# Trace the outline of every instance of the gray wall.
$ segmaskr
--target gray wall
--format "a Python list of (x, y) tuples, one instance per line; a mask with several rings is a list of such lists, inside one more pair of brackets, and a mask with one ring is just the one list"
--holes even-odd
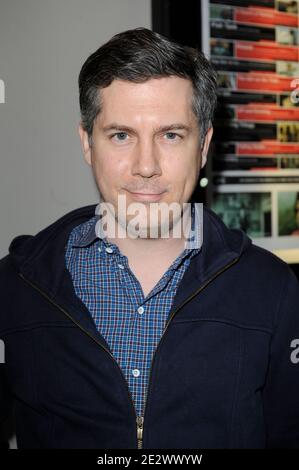
[[(9, 244), (13, 237), (22, 234), (34, 234), (67, 212), (78, 207), (97, 202), (97, 192), (89, 166), (84, 161), (77, 132), (79, 117), (77, 78), (82, 64), (91, 53), (117, 32), (140, 26), (151, 27), (150, 0), (0, 0), (0, 228), (0, 258), (7, 254)], [(5, 85), (5, 104), (1, 101), (2, 81)], [(16, 448), (15, 437), (10, 438), (10, 448)]]
[(0, 0), (0, 79), (5, 83), (5, 103), (0, 103), (0, 257), (6, 255), (11, 239), (20, 234), (34, 234), (68, 211), (97, 201), (97, 192), (89, 167), (83, 160), (77, 129), (79, 114), (77, 79), (80, 68), (87, 57), (114, 34), (123, 30), (140, 26), (151, 27), (150, 0)]

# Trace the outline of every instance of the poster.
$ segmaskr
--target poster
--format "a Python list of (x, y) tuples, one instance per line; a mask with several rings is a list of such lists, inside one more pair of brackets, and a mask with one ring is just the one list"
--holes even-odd
[(233, 0), (221, 1), (203, 1), (202, 22), (203, 50), (218, 71), (218, 107), (215, 113), (213, 142), (211, 146), (208, 167), (207, 203), (224, 221), (231, 228), (240, 228), (250, 236), (255, 243), (272, 251), (288, 248), (299, 248), (299, 31), (298, 27), (299, 9), (299, 0), (256, 0), (248, 1)]

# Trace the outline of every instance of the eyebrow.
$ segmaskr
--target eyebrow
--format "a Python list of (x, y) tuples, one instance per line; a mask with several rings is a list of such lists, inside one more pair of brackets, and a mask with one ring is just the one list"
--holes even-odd
[[(164, 132), (174, 130), (184, 130), (188, 132), (190, 132), (192, 128), (182, 123), (175, 123), (167, 125), (161, 126), (157, 128), (155, 128), (155, 133)], [(132, 128), (128, 126), (116, 123), (112, 123), (102, 128), (104, 132), (107, 132), (113, 130), (123, 131), (127, 132), (136, 133), (136, 131)]]

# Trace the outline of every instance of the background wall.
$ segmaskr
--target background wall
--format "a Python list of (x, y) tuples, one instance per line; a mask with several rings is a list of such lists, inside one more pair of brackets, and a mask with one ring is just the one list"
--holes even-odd
[[(22, 234), (34, 234), (67, 212), (78, 207), (97, 202), (97, 192), (90, 168), (83, 159), (77, 128), (80, 117), (79, 112), (77, 78), (81, 67), (86, 58), (113, 35), (124, 30), (141, 26), (151, 27), (151, 9), (150, 0), (33, 0), (0, 0), (0, 79), (5, 83), (5, 104), (0, 100), (0, 258), (7, 254), (9, 244), (13, 237)], [(5, 432), (10, 436), (10, 448), (17, 448), (10, 421)]]
[(20, 234), (34, 234), (67, 212), (78, 207), (97, 202), (97, 191), (89, 167), (83, 159), (77, 129), (79, 114), (77, 76), (83, 63), (88, 56), (115, 33), (140, 26), (151, 27), (151, 9), (150, 0), (34, 0), (0, 0), (0, 79), (5, 83), (5, 103), (0, 103), (0, 214), (1, 220), (0, 243), (0, 258), (6, 254), (11, 239)]

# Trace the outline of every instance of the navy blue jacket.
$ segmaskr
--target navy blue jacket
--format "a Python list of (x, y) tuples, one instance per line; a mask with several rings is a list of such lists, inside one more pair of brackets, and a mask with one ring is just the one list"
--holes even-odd
[(15, 412), (17, 444), (19, 448), (149, 448), (153, 449), (252, 448), (299, 448), (299, 286), (296, 277), (285, 263), (269, 252), (256, 246), (242, 231), (228, 229), (211, 210), (204, 208), (203, 245), (200, 254), (193, 258), (178, 288), (166, 326), (153, 358), (144, 417), (137, 417), (125, 378), (106, 341), (97, 330), (88, 309), (75, 294), (70, 275), (65, 266), (65, 248), (70, 230), (95, 215), (96, 203), (68, 213), (34, 236), (22, 235), (14, 238), (9, 247), (9, 254), (0, 261), (1, 308), (0, 317), (0, 336), (5, 342), (5, 364), (0, 365), (0, 417), (3, 422), (12, 398)]

